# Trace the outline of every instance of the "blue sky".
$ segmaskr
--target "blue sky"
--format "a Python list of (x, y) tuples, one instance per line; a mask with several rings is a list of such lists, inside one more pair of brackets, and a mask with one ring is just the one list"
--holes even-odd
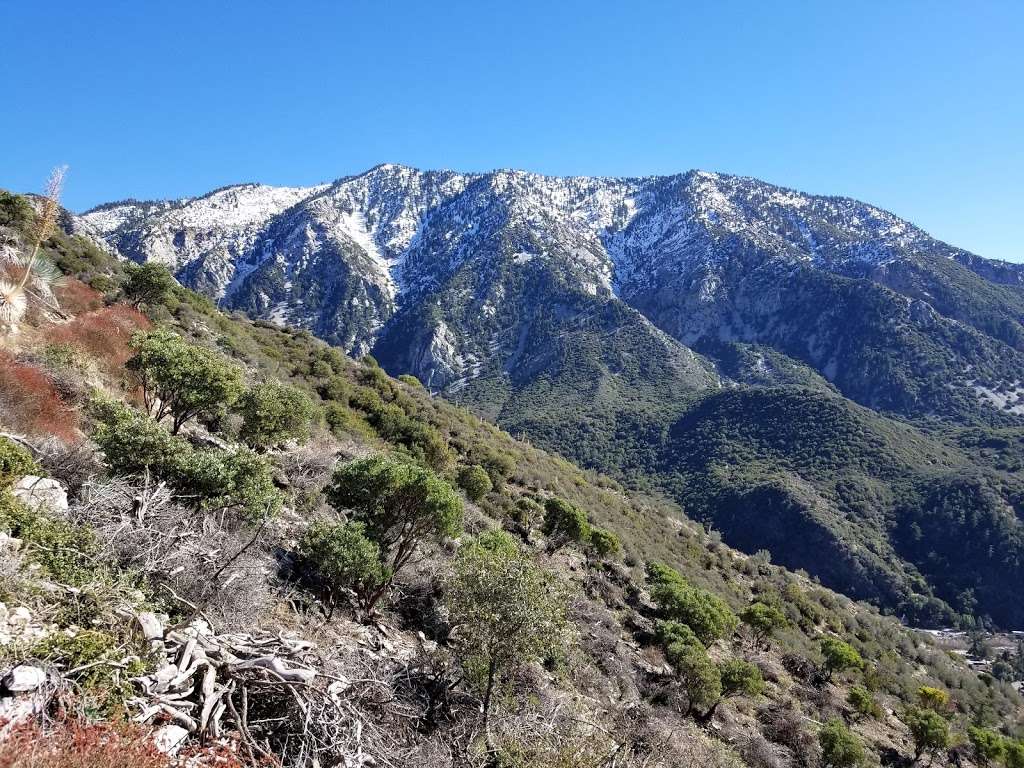
[(0, 112), (5, 139), (0, 161), (0, 185), (22, 191), (38, 189), (55, 163), (71, 165), (65, 203), (78, 210), (112, 199), (190, 196), (233, 182), (309, 184), (364, 170), (382, 161), (473, 171), (512, 166), (552, 174), (636, 175), (678, 172), (694, 167), (753, 176), (809, 192), (849, 195), (883, 206), (957, 245), (990, 257), (1024, 261), (1024, 2), (706, 2), (413, 2), (85, 2), (0, 0), (0, 28), (6, 65)]

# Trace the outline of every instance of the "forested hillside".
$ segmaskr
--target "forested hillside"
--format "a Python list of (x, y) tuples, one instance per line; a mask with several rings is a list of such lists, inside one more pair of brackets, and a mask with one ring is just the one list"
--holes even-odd
[[(22, 314), (6, 316), (0, 371), (0, 711), (0, 766), (330, 765), (361, 766), (807, 766), (904, 765), (919, 757), (942, 765), (1024, 761), (1021, 699), (1009, 681), (1024, 672), (1022, 656), (976, 669), (895, 620), (773, 563), (766, 553), (744, 556), (690, 520), (672, 502), (633, 491), (524, 442), (429, 393), (414, 377), (390, 378), (371, 357), (355, 361), (306, 332), (221, 312), (207, 299), (177, 284), (163, 267), (121, 263), (82, 237), (39, 230), (39, 201), (0, 196), (0, 235), (9, 286), (30, 269)], [(726, 459), (737, 466), (788, 439), (782, 424), (739, 428), (716, 422), (716, 414), (747, 407), (744, 394), (727, 391), (689, 403), (664, 443), (695, 507), (712, 499)], [(806, 446), (823, 478), (841, 464), (870, 475), (912, 467), (954, 468), (960, 456), (913, 431), (884, 424), (865, 433), (841, 402), (810, 417), (849, 430), (839, 454)], [(975, 432), (956, 436), (965, 447), (982, 441), (993, 473), (1015, 460), (1017, 443)], [(854, 500), (872, 498), (867, 478), (863, 488), (834, 487)], [(754, 496), (750, 506), (771, 509), (775, 501)], [(765, 498), (771, 478), (752, 485)], [(764, 398), (800, 397), (765, 389)], [(918, 535), (909, 524), (896, 541)], [(809, 411), (799, 400), (789, 418)], [(666, 462), (656, 449), (643, 461)]]

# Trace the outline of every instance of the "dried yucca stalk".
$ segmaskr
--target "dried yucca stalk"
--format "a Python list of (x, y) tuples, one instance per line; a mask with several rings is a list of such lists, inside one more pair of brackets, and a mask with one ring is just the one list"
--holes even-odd
[(13, 332), (27, 310), (31, 284), (48, 294), (50, 288), (60, 277), (59, 270), (51, 263), (39, 255), (42, 245), (54, 231), (59, 211), (59, 200), (68, 166), (60, 166), (54, 170), (49, 178), (36, 223), (32, 231), (33, 247), (30, 255), (26, 259), (13, 245), (0, 250), (0, 265), (12, 266), (21, 271), (20, 279), (8, 277), (0, 279), (0, 326), (4, 326), (7, 332)]

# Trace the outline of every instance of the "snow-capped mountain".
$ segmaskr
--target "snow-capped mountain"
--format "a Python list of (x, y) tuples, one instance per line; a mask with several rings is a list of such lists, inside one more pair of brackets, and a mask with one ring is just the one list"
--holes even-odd
[[(590, 327), (615, 302), (615, 323), (628, 323), (690, 387), (719, 386), (719, 371), (689, 348), (717, 357), (723, 343), (768, 346), (818, 371), (848, 396), (873, 407), (913, 414), (992, 403), (991, 392), (1015, 379), (1024, 344), (1024, 271), (1016, 265), (989, 261), (943, 243), (887, 211), (847, 198), (812, 196), (751, 179), (704, 172), (646, 178), (552, 177), (517, 171), (467, 174), (382, 165), (360, 175), (313, 187), (289, 189), (246, 184), (179, 201), (107, 204), (81, 215), (79, 225), (128, 258), (166, 262), (185, 283), (234, 308), (306, 328), (356, 354), (373, 350), (392, 371), (414, 373), (435, 389), (459, 391), (478, 378), (503, 377), (511, 382), (550, 371), (550, 352), (573, 333), (611, 333)], [(921, 366), (922, 349), (930, 359), (905, 382), (906, 366)], [(621, 360), (604, 359), (605, 372), (619, 368)], [(1014, 387), (1003, 409), (1017, 408)]]

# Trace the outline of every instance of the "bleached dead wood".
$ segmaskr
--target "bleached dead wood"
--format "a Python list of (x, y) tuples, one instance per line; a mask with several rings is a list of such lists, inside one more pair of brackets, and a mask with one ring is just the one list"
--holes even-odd
[(197, 619), (185, 626), (165, 630), (154, 614), (141, 614), (135, 618), (156, 657), (155, 672), (135, 679), (141, 693), (130, 700), (137, 722), (148, 723), (161, 716), (185, 728), (193, 739), (204, 743), (233, 736), (252, 758), (282, 758), (286, 765), (339, 765), (356, 768), (389, 764), (373, 758), (364, 747), (365, 722), (344, 696), (343, 688), (313, 667), (313, 644), (284, 634), (229, 633), (216, 635), (205, 620)]

